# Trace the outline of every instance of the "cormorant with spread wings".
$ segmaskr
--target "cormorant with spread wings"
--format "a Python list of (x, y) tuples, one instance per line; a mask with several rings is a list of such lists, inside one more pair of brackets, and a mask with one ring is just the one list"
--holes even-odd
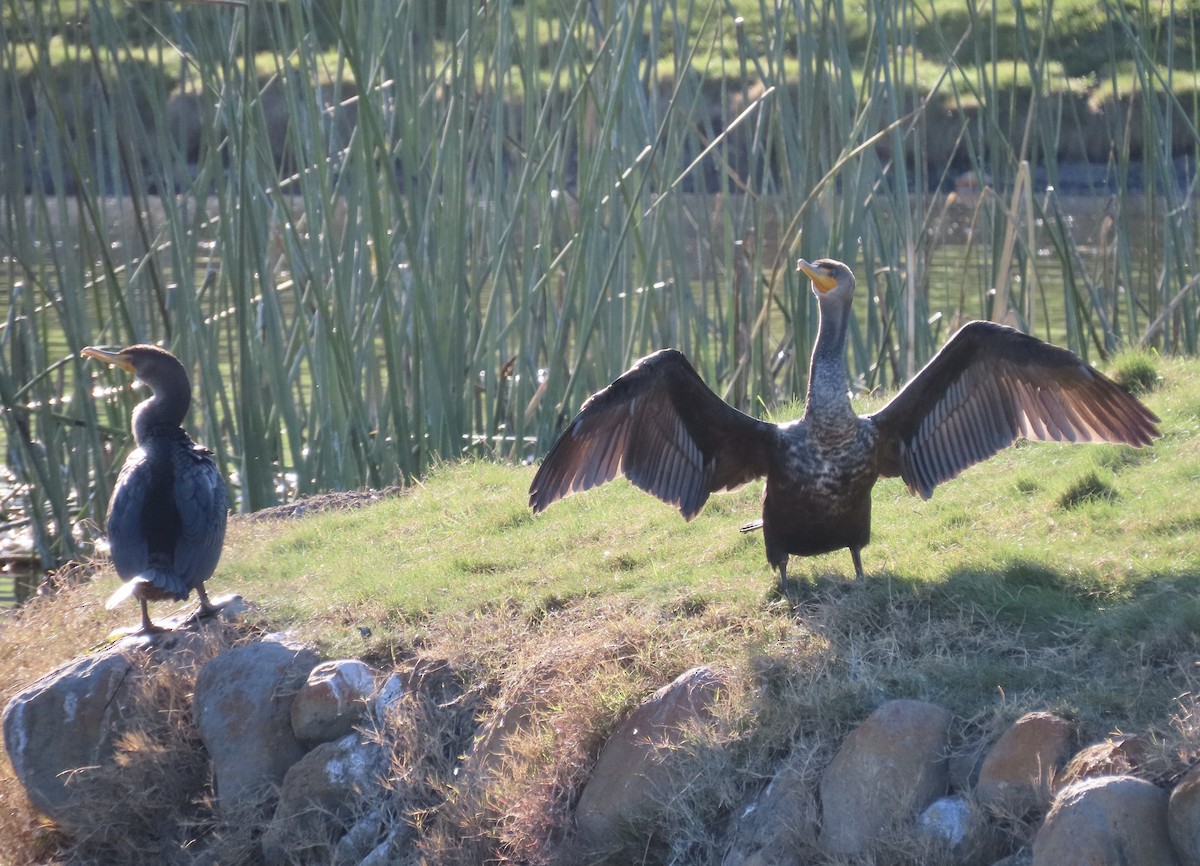
[(1158, 435), (1157, 417), (1132, 395), (1070, 352), (1003, 325), (978, 320), (963, 327), (887, 405), (871, 415), (857, 416), (849, 399), (844, 350), (856, 280), (849, 266), (831, 259), (799, 260), (799, 268), (811, 279), (820, 314), (803, 418), (779, 425), (756, 419), (726, 404), (706, 385), (681, 353), (669, 348), (650, 354), (588, 400), (545, 457), (532, 483), (529, 500), (536, 514), (563, 497), (625, 475), (634, 485), (675, 506), (688, 521), (700, 511), (711, 493), (730, 490), (762, 476), (766, 479), (761, 520), (742, 529), (762, 528), (768, 561), (779, 573), (781, 589), (788, 595), (787, 563), (790, 555), (814, 555), (848, 547), (857, 577), (862, 577), (861, 550), (870, 540), (871, 489), (878, 478), (900, 476), (912, 492), (928, 499), (936, 486), (1021, 438), (1046, 441), (1123, 443), (1143, 447)]

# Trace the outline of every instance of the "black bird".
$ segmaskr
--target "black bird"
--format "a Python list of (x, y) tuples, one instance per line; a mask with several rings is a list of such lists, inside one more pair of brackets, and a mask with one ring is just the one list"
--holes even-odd
[(114, 353), (93, 347), (82, 349), (81, 356), (109, 363), (135, 375), (153, 391), (152, 396), (134, 408), (132, 424), (136, 449), (125, 459), (110, 501), (107, 526), (111, 555), (117, 573), (125, 583), (106, 603), (111, 609), (132, 595), (141, 603), (141, 634), (160, 630), (149, 618), (147, 601), (184, 600), (194, 588), (201, 602), (196, 617), (216, 612), (203, 586), (218, 565), (226, 529), (228, 502), (226, 486), (209, 450), (192, 441), (181, 427), (191, 400), (191, 386), (184, 365), (170, 352), (152, 345), (134, 345)]
[(752, 418), (727, 404), (708, 388), (681, 353), (669, 348), (651, 354), (587, 400), (545, 458), (530, 487), (530, 504), (536, 514), (563, 497), (625, 475), (634, 485), (675, 506), (688, 521), (700, 511), (711, 493), (731, 490), (765, 475), (762, 519), (742, 529), (763, 529), (767, 560), (779, 573), (781, 591), (789, 596), (788, 555), (815, 555), (848, 547), (857, 577), (862, 577), (861, 551), (870, 539), (871, 489), (879, 477), (902, 477), (911, 492), (928, 499), (936, 486), (1022, 437), (1037, 440), (1150, 444), (1159, 419), (1134, 397), (1070, 352), (1005, 326), (979, 320), (964, 326), (886, 406), (870, 416), (856, 416), (849, 399), (844, 350), (856, 279), (848, 266), (832, 259), (799, 260), (799, 268), (811, 279), (821, 315), (812, 357), (804, 417), (779, 425)]

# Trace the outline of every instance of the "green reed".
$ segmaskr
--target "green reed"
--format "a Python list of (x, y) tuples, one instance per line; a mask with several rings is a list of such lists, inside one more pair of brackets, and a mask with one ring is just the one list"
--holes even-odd
[[(196, 390), (189, 430), (217, 453), (245, 511), (314, 491), (396, 483), (421, 476), (433, 462), (472, 454), (521, 461), (542, 452), (582, 399), (646, 351), (680, 346), (719, 392), (750, 411), (800, 394), (816, 326), (814, 301), (794, 271), (795, 256), (833, 255), (856, 263), (862, 288), (848, 359), (859, 387), (895, 386), (946, 339), (949, 315), (1007, 317), (1098, 358), (1127, 343), (1196, 351), (1194, 189), (1180, 189), (1172, 161), (1182, 139), (1196, 153), (1195, 57), (1179, 57), (1182, 21), (1107, 2), (1089, 12), (1111, 43), (1088, 102), (1055, 54), (1062, 37), (1049, 14), (1034, 17), (1007, 3), (870, 3), (852, 10), (821, 0), (428, 3), (423, 2), (78, 5), (71, 10), (5, 0), (0, 91), (0, 230), (7, 309), (0, 322), (0, 381), (7, 456), (46, 565), (76, 554), (88, 537), (68, 527), (101, 519), (136, 397), (119, 377), (78, 360), (83, 345), (163, 341), (193, 369)], [(1147, 192), (1126, 183), (1111, 197), (1112, 231), (1099, 254), (1084, 246), (1056, 192), (1033, 188), (1030, 166), (1043, 166), (1053, 182), (1064, 139), (1085, 125), (1112, 144), (1102, 156), (1126, 180), (1140, 166)], [(931, 272), (948, 253), (940, 228), (951, 210), (943, 189), (966, 169), (989, 182), (959, 208), (973, 228), (962, 254), (965, 279), (952, 310), (930, 302)], [(1138, 214), (1150, 214), (1147, 242), (1131, 243)]]

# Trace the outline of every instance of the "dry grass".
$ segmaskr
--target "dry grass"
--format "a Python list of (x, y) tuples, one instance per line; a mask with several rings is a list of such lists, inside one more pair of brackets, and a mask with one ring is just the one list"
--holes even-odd
[[(857, 584), (814, 589), (798, 613), (776, 603), (756, 609), (684, 599), (668, 604), (590, 599), (538, 614), (507, 605), (465, 617), (440, 617), (412, 630), (410, 643), (369, 659), (405, 679), (405, 696), (372, 733), (392, 754), (389, 783), (382, 799), (357, 805), (376, 844), (389, 834), (400, 840), (397, 863), (586, 863), (571, 847), (571, 810), (606, 737), (630, 709), (658, 687), (697, 663), (720, 669), (728, 684), (713, 725), (697, 727), (674, 759), (685, 782), (665, 801), (649, 826), (610, 862), (715, 863), (749, 831), (733, 820), (759, 799), (771, 778), (790, 789), (788, 828), (774, 841), (814, 863), (832, 863), (815, 847), (819, 813), (815, 792), (821, 771), (846, 733), (886, 696), (916, 694), (954, 706), (954, 693), (942, 682), (951, 663), (966, 657), (1016, 657), (1032, 683), (1049, 672), (1071, 677), (1096, 660), (1085, 641), (1031, 648), (1018, 628), (982, 620), (967, 609), (944, 610), (909, 589)], [(271, 803), (256, 804), (247, 814), (217, 816), (212, 807), (206, 764), (187, 706), (195, 665), (147, 663), (141, 683), (150, 709), (122, 738), (116, 765), (92, 781), (121, 795), (90, 799), (88, 823), (96, 832), (68, 840), (45, 828), (27, 805), (12, 800), (18, 787), (8, 774), (0, 834), (5, 862), (195, 862), (252, 863)], [(971, 714), (960, 713), (953, 729), (956, 785), (967, 788), (984, 745), (1027, 709), (1073, 709), (1045, 704), (1052, 687), (1032, 685)], [(984, 863), (1030, 838), (1032, 823), (1014, 819), (990, 834), (980, 833), (972, 855), (954, 855), (905, 831), (890, 839), (889, 854), (864, 863)], [(7, 626), (6, 660), (21, 652), (29, 666), (53, 644), (48, 626), (58, 613), (98, 630), (100, 625), (72, 588), (55, 599), (38, 602)], [(1176, 770), (1196, 756), (1195, 706), (1184, 704), (1149, 737)], [(250, 635), (227, 629), (205, 642), (195, 659)], [(6, 695), (27, 678), (10, 660), (3, 672)], [(327, 858), (336, 839), (295, 852), (296, 862), (310, 862), (314, 850)], [(1074, 711), (1087, 736), (1105, 733)], [(73, 648), (65, 639), (58, 651), (66, 659)]]

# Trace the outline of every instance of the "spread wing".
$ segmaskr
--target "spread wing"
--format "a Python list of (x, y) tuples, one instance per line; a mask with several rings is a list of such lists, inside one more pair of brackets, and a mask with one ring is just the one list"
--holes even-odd
[(935, 486), (1014, 442), (1019, 437), (1041, 441), (1122, 443), (1143, 447), (1159, 434), (1156, 425), (1159, 419), (1133, 396), (1068, 350), (1056, 347), (1011, 328), (988, 322), (972, 322), (958, 331), (941, 350), (882, 410), (872, 416), (883, 443), (881, 466), (883, 476), (902, 476), (911, 491), (928, 499)]
[(585, 490), (623, 475), (639, 488), (678, 508), (687, 520), (697, 515), (711, 493), (734, 489), (766, 473), (770, 446), (775, 437), (775, 425), (757, 420), (731, 407), (707, 387), (684, 356), (676, 350), (666, 348), (644, 358), (602, 390), (590, 397), (547, 455), (530, 486), (530, 503), (536, 513), (573, 492)]

